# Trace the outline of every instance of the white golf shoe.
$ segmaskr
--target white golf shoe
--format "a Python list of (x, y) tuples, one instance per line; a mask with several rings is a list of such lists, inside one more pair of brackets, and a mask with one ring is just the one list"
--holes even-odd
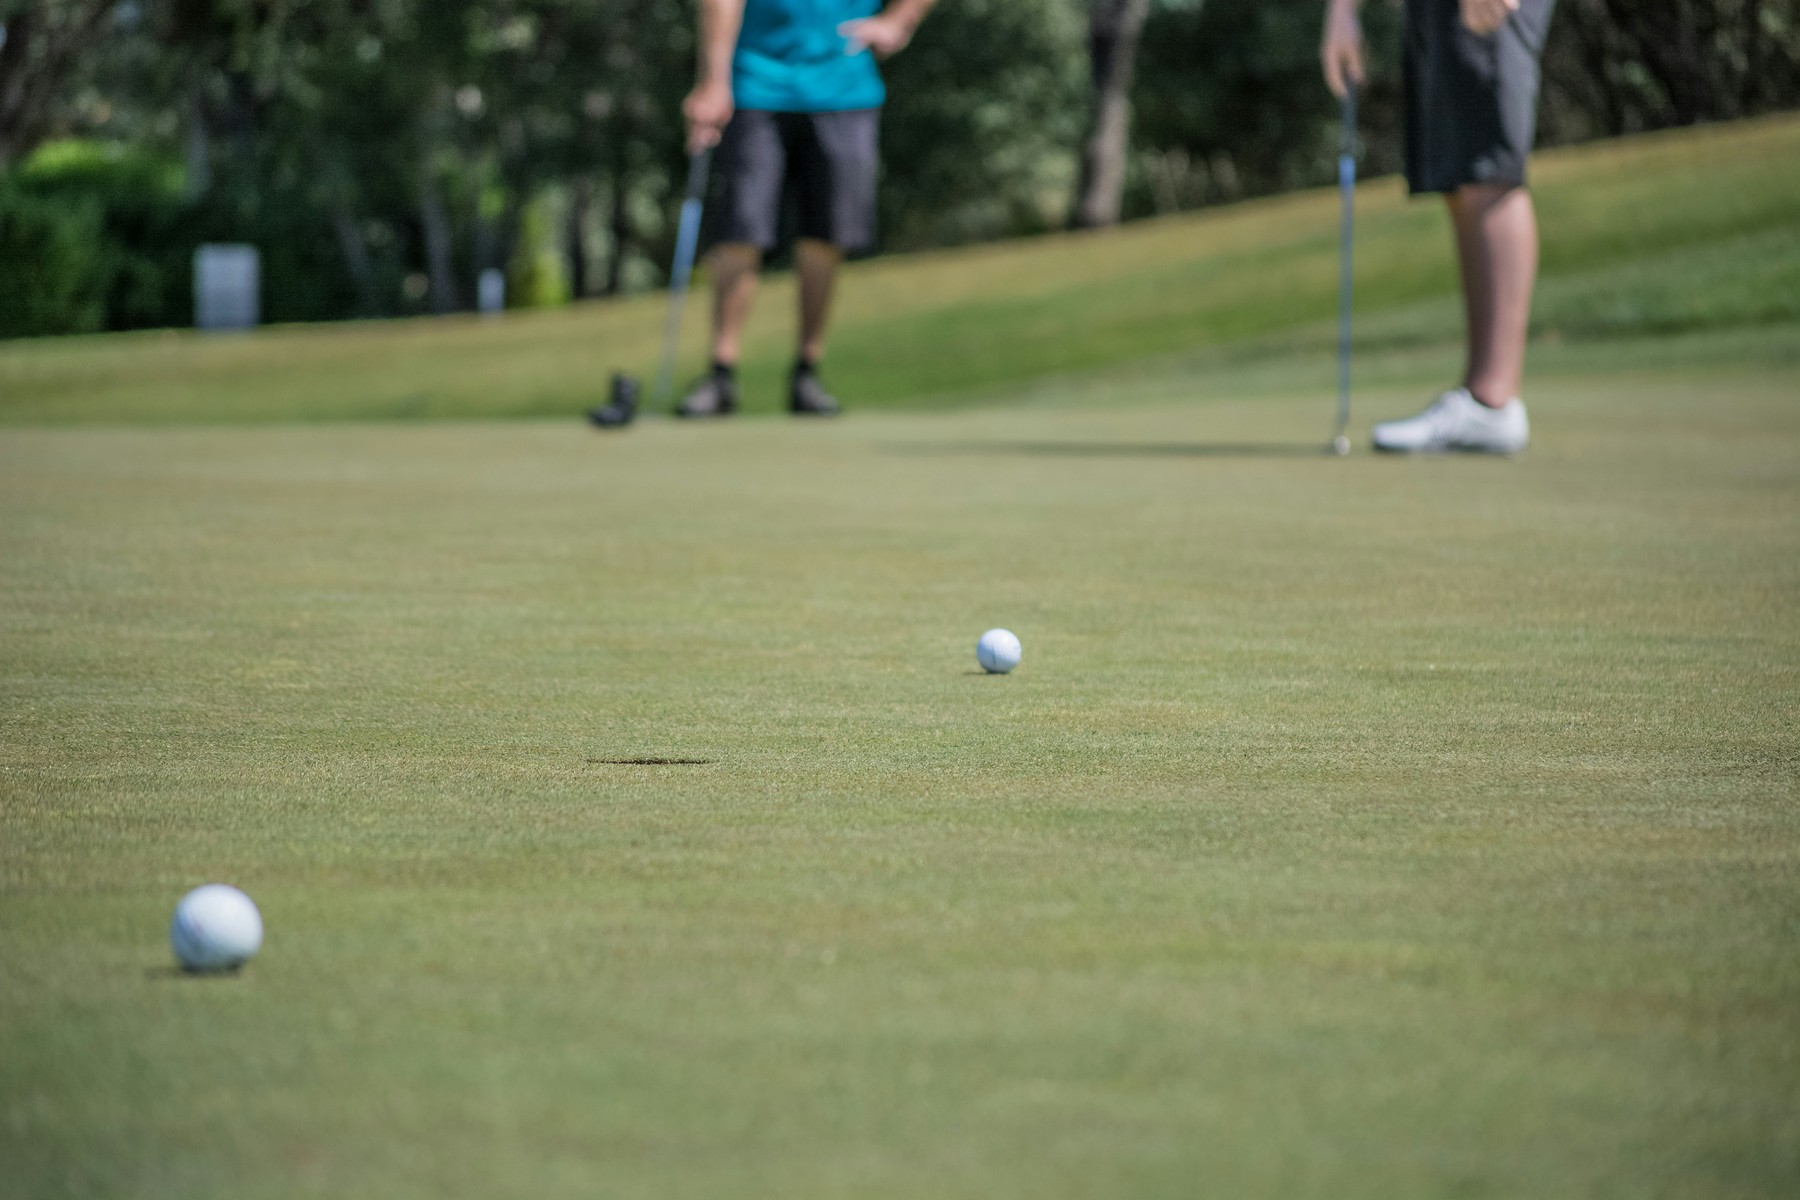
[(1462, 452), (1516, 454), (1525, 450), (1529, 440), (1529, 425), (1524, 405), (1516, 396), (1500, 408), (1491, 408), (1476, 401), (1466, 388), (1455, 388), (1444, 392), (1418, 416), (1376, 424), (1372, 431), (1372, 443), (1377, 450), (1399, 453), (1431, 453)]

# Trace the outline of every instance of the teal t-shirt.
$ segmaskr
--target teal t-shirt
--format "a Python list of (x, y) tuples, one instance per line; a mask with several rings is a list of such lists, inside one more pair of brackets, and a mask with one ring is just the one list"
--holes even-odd
[(742, 24), (733, 59), (733, 87), (735, 103), (738, 108), (780, 112), (824, 112), (876, 108), (885, 101), (885, 88), (872, 54), (865, 50), (846, 55), (846, 42), (837, 29), (844, 22), (877, 14), (879, 0), (745, 0)]

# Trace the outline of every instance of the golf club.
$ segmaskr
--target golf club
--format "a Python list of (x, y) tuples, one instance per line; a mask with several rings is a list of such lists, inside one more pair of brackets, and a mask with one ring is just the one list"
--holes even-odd
[[(654, 395), (659, 406), (667, 410), (672, 400), (674, 370), (685, 300), (696, 255), (712, 150), (708, 146), (691, 153), (685, 191), (679, 218), (676, 248), (669, 283), (669, 301), (665, 330)], [(591, 423), (604, 428), (615, 428), (629, 424), (636, 415), (640, 390), (638, 381), (627, 373), (614, 374), (608, 403), (587, 413)]]
[(669, 307), (655, 393), (658, 403), (666, 409), (672, 400), (674, 370), (682, 316), (696, 252), (712, 151), (711, 146), (694, 152), (690, 158), (685, 196), (680, 212), (676, 250), (669, 285)]
[(1336, 430), (1330, 449), (1337, 455), (1349, 454), (1350, 444), (1347, 434), (1350, 412), (1353, 275), (1354, 192), (1356, 178), (1356, 92), (1354, 83), (1347, 81), (1342, 104), (1342, 131), (1338, 170), (1341, 205), (1338, 386)]

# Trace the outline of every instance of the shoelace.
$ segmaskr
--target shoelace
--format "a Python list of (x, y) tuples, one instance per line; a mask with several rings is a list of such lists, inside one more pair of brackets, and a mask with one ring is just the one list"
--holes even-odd
[(1431, 429), (1434, 434), (1447, 434), (1455, 431), (1458, 421), (1458, 415), (1455, 410), (1458, 392), (1445, 392), (1440, 395), (1426, 411), (1424, 415)]

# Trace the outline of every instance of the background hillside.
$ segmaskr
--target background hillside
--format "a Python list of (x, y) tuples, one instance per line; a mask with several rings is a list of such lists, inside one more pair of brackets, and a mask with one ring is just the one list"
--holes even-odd
[[(1066, 374), (1127, 365), (1146, 356), (1192, 355), (1196, 382), (1211, 363), (1230, 360), (1239, 388), (1254, 385), (1254, 365), (1282, 386), (1329, 388), (1336, 263), (1336, 195), (1310, 192), (1098, 232), (1053, 235), (980, 248), (890, 257), (851, 268), (829, 367), (833, 385), (858, 407), (956, 405)], [(660, 295), (485, 320), (457, 317), (271, 330), (240, 338), (157, 333), (21, 342), (0, 348), (0, 420), (11, 422), (231, 421), (568, 415), (597, 400), (611, 371), (651, 369), (664, 310)], [(1585, 346), (1584, 361), (1605, 361), (1607, 342), (1636, 362), (1679, 333), (1761, 328), (1744, 354), (1792, 354), (1799, 338), (1775, 335), (1800, 317), (1800, 120), (1784, 117), (1626, 139), (1542, 155), (1535, 177), (1545, 236), (1544, 273), (1535, 319), (1539, 361)], [(1450, 244), (1439, 205), (1409, 202), (1395, 179), (1361, 187), (1357, 288), (1361, 348), (1445, 353), (1460, 331)], [(790, 283), (777, 277), (759, 308), (744, 363), (750, 407), (772, 408), (792, 329)], [(702, 298), (693, 298), (684, 364), (699, 368)], [(1369, 369), (1403, 370), (1404, 354)]]

